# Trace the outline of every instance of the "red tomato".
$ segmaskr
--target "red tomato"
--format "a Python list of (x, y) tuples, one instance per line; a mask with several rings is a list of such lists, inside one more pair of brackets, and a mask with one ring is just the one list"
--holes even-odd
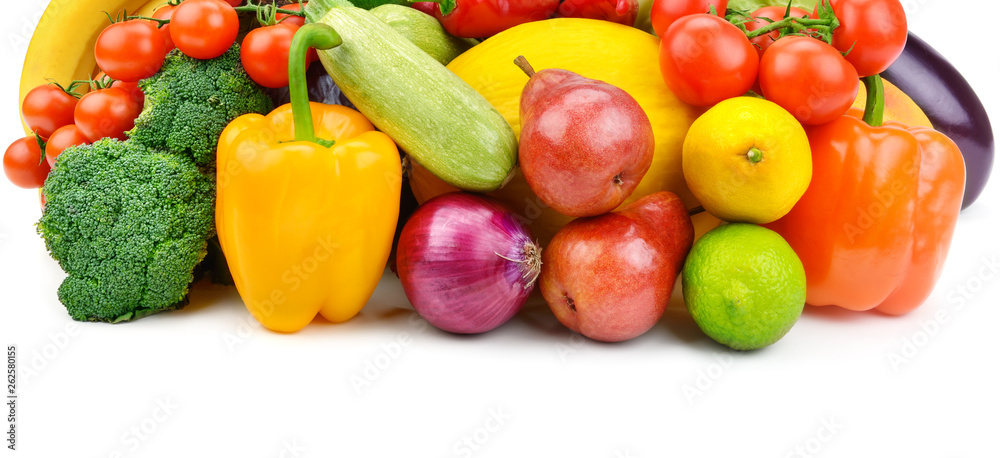
[(760, 62), (760, 84), (764, 97), (783, 107), (804, 124), (814, 125), (825, 124), (846, 113), (853, 103), (858, 92), (859, 78), (855, 69), (835, 48), (817, 39), (800, 36), (787, 36), (778, 40), (768, 48)]
[[(160, 34), (163, 38), (165, 43), (165, 51), (168, 52), (176, 48), (176, 47), (170, 35), (170, 24), (168, 23), (158, 28)], [(156, 19), (171, 19), (173, 11), (176, 7), (167, 3), (153, 12), (152, 17)]]
[(728, 6), (728, 0), (654, 0), (650, 12), (650, 19), (654, 30), (659, 37), (663, 37), (670, 25), (682, 17), (690, 15), (707, 13), (711, 4), (716, 7), (716, 13), (719, 17), (723, 17)]
[(125, 132), (133, 128), (135, 119), (141, 111), (142, 107), (126, 89), (119, 87), (112, 87), (91, 92), (83, 96), (77, 106), (74, 114), (75, 124), (91, 142), (107, 137), (123, 140), (126, 138)]
[(861, 77), (875, 75), (887, 69), (903, 51), (907, 37), (907, 23), (904, 9), (899, 0), (831, 0), (831, 6), (840, 23), (833, 33), (833, 46), (841, 52), (849, 52), (845, 57), (855, 68)]
[(144, 20), (130, 20), (112, 24), (104, 29), (98, 38), (95, 47), (95, 55), (98, 66), (109, 76), (114, 79), (130, 82), (134, 82), (153, 75), (159, 70), (162, 65), (166, 53), (165, 46), (161, 33), (152, 22)]
[(759, 58), (753, 46), (738, 27), (719, 17), (705, 14), (696, 14), (683, 17), (673, 24), (660, 42), (660, 69), (665, 82), (672, 92), (685, 103), (698, 106), (709, 106), (725, 99), (742, 95), (749, 91), (757, 77)]
[(48, 138), (57, 128), (73, 123), (73, 112), (78, 102), (77, 98), (67, 93), (54, 84), (46, 84), (34, 88), (27, 93), (22, 104), (22, 115), (27, 126), (35, 133), (43, 138)]
[(46, 144), (45, 153), (46, 159), (50, 167), (54, 167), (56, 159), (67, 147), (88, 144), (91, 142), (76, 125), (72, 124), (62, 127), (53, 133)]
[(281, 88), (289, 85), (289, 52), (292, 39), (299, 27), (293, 24), (281, 23), (276, 25), (261, 27), (250, 31), (244, 39), (240, 51), (242, 64), (248, 75), (257, 83), (267, 88)]
[(14, 141), (7, 149), (3, 158), (4, 171), (10, 182), (19, 187), (27, 189), (41, 188), (50, 170), (49, 164), (41, 158), (41, 150), (34, 135), (28, 136)]
[(239, 6), (242, 4), (242, 0), (224, 0), (225, 2), (234, 7)]
[[(748, 31), (754, 31), (770, 24), (765, 18), (775, 22), (782, 20), (785, 16), (786, 6), (767, 6), (754, 11), (751, 16), (759, 19), (744, 24)], [(750, 40), (757, 50), (759, 56), (763, 56), (764, 51), (776, 40), (779, 38), (780, 32), (776, 30)], [(792, 7), (789, 13), (789, 17), (810, 17), (810, 12), (804, 9), (796, 7)]]
[[(276, 13), (275, 17), (277, 21), (287, 24), (294, 24), (300, 26), (300, 27), (305, 24), (305, 18), (303, 17), (281, 13)], [(279, 9), (301, 11), (306, 6), (308, 2), (304, 2), (300, 3), (295, 3), (282, 6)]]
[(420, 2), (415, 2), (410, 5), (411, 7), (431, 16), (434, 16), (436, 11), (438, 11), (438, 7), (436, 2), (426, 1), (418, 1)]
[(122, 88), (128, 92), (133, 103), (138, 104), (141, 108), (144, 104), (144, 93), (138, 86), (138, 82), (132, 82), (116, 81), (110, 86), (114, 88)]
[(187, 0), (175, 8), (171, 17), (171, 27), (169, 32), (174, 43), (181, 52), (189, 56), (199, 59), (211, 59), (219, 56), (226, 52), (234, 43), (239, 31), (239, 19), (237, 13), (230, 4), (220, 0)]

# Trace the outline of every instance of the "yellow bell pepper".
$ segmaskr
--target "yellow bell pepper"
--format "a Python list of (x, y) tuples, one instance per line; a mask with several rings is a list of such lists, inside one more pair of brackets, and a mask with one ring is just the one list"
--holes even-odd
[(368, 301), (382, 274), (391, 249), (398, 214), (402, 173), (398, 150), (390, 137), (376, 131), (363, 115), (346, 107), (308, 102), (302, 67), (295, 67), (295, 61), (303, 62), (305, 48), (294, 44), (290, 63), (292, 103), (279, 107), (266, 116), (253, 114), (241, 116), (227, 126), (218, 144), (216, 224), (219, 240), (239, 292), (250, 313), (266, 328), (282, 332), (295, 332), (313, 320), (318, 313), (331, 322), (342, 322), (356, 315)]

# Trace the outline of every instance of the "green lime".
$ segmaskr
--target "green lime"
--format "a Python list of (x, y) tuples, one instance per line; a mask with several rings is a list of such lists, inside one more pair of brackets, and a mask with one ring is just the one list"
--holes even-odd
[(737, 223), (721, 226), (709, 232), (695, 243), (684, 265), (682, 283), (684, 301), (691, 315), (703, 332), (716, 341), (737, 350), (751, 350), (765, 347), (774, 343), (785, 335), (801, 315), (806, 297), (806, 280), (803, 265), (789, 244), (777, 232), (752, 224)]

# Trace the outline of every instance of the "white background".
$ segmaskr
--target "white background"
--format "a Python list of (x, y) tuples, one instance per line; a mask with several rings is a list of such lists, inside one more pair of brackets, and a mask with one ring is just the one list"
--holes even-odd
[[(638, 457), (671, 456), (902, 456), (938, 457), (997, 456), (1000, 402), (997, 373), (998, 276), (988, 268), (997, 262), (1000, 178), (995, 177), (979, 201), (961, 215), (949, 259), (933, 296), (917, 311), (899, 318), (810, 307), (784, 340), (762, 351), (733, 354), (700, 333), (676, 295), (660, 324), (635, 341), (611, 345), (584, 340), (561, 327), (544, 305), (530, 307), (508, 324), (486, 335), (467, 337), (445, 334), (416, 319), (395, 278), (386, 278), (362, 314), (341, 326), (317, 321), (295, 335), (278, 335), (255, 326), (234, 290), (198, 285), (187, 308), (121, 325), (72, 322), (55, 296), (63, 275), (32, 227), (39, 216), (36, 194), (0, 181), (0, 346), (19, 346), (18, 452), (2, 451), (2, 456), (147, 457), (210, 456), (254, 457), (513, 456)], [(991, 1), (906, 0), (911, 29), (942, 52), (969, 79), (1000, 126), (1000, 65), (991, 25), (981, 23)], [(4, 145), (23, 135), (18, 121), (17, 86), (27, 38), (46, 1), (5, 2), (0, 21), (4, 89), (0, 90), (0, 138)], [(890, 354), (908, 355), (893, 365)]]

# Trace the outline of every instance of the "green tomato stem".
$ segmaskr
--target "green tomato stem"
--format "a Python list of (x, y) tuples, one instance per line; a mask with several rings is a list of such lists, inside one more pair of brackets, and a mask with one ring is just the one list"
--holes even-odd
[(132, 16), (127, 16), (126, 20), (131, 20), (138, 19), (152, 21), (157, 22), (157, 28), (160, 28), (170, 23), (170, 19), (159, 19), (151, 17), (144, 16), (138, 15), (134, 15)]
[(780, 20), (772, 22), (754, 31), (747, 30), (746, 23), (751, 22), (755, 19), (749, 11), (727, 10), (726, 19), (742, 30), (748, 39), (753, 39), (775, 31), (780, 31), (780, 37), (793, 34), (809, 36), (820, 39), (827, 43), (832, 45), (832, 33), (840, 24), (828, 1), (824, 0), (817, 9), (818, 18), (788, 16), (790, 9), (786, 8), (786, 17)]
[[(270, 7), (266, 5), (264, 6), (250, 5), (244, 6), (234, 7), (234, 9), (237, 13), (246, 12), (250, 12), (257, 13), (261, 9)], [(273, 11), (277, 13), (292, 15), (301, 17), (305, 17), (305, 13), (302, 11), (290, 10), (278, 8)]]
[(791, 27), (797, 30), (815, 29), (820, 30), (829, 30), (831, 26), (831, 21), (827, 19), (808, 19), (793, 17), (788, 17), (778, 21), (776, 21), (758, 29), (747, 33), (749, 39), (755, 38), (780, 29)]
[(306, 77), (305, 73), (307, 52), (309, 48), (314, 48), (319, 50), (330, 49), (340, 45), (343, 41), (339, 34), (330, 26), (320, 23), (311, 23), (303, 26), (296, 32), (290, 45), (289, 66), (289, 87), (294, 120), (295, 135), (296, 141), (307, 141), (324, 144), (316, 138), (309, 101)]

